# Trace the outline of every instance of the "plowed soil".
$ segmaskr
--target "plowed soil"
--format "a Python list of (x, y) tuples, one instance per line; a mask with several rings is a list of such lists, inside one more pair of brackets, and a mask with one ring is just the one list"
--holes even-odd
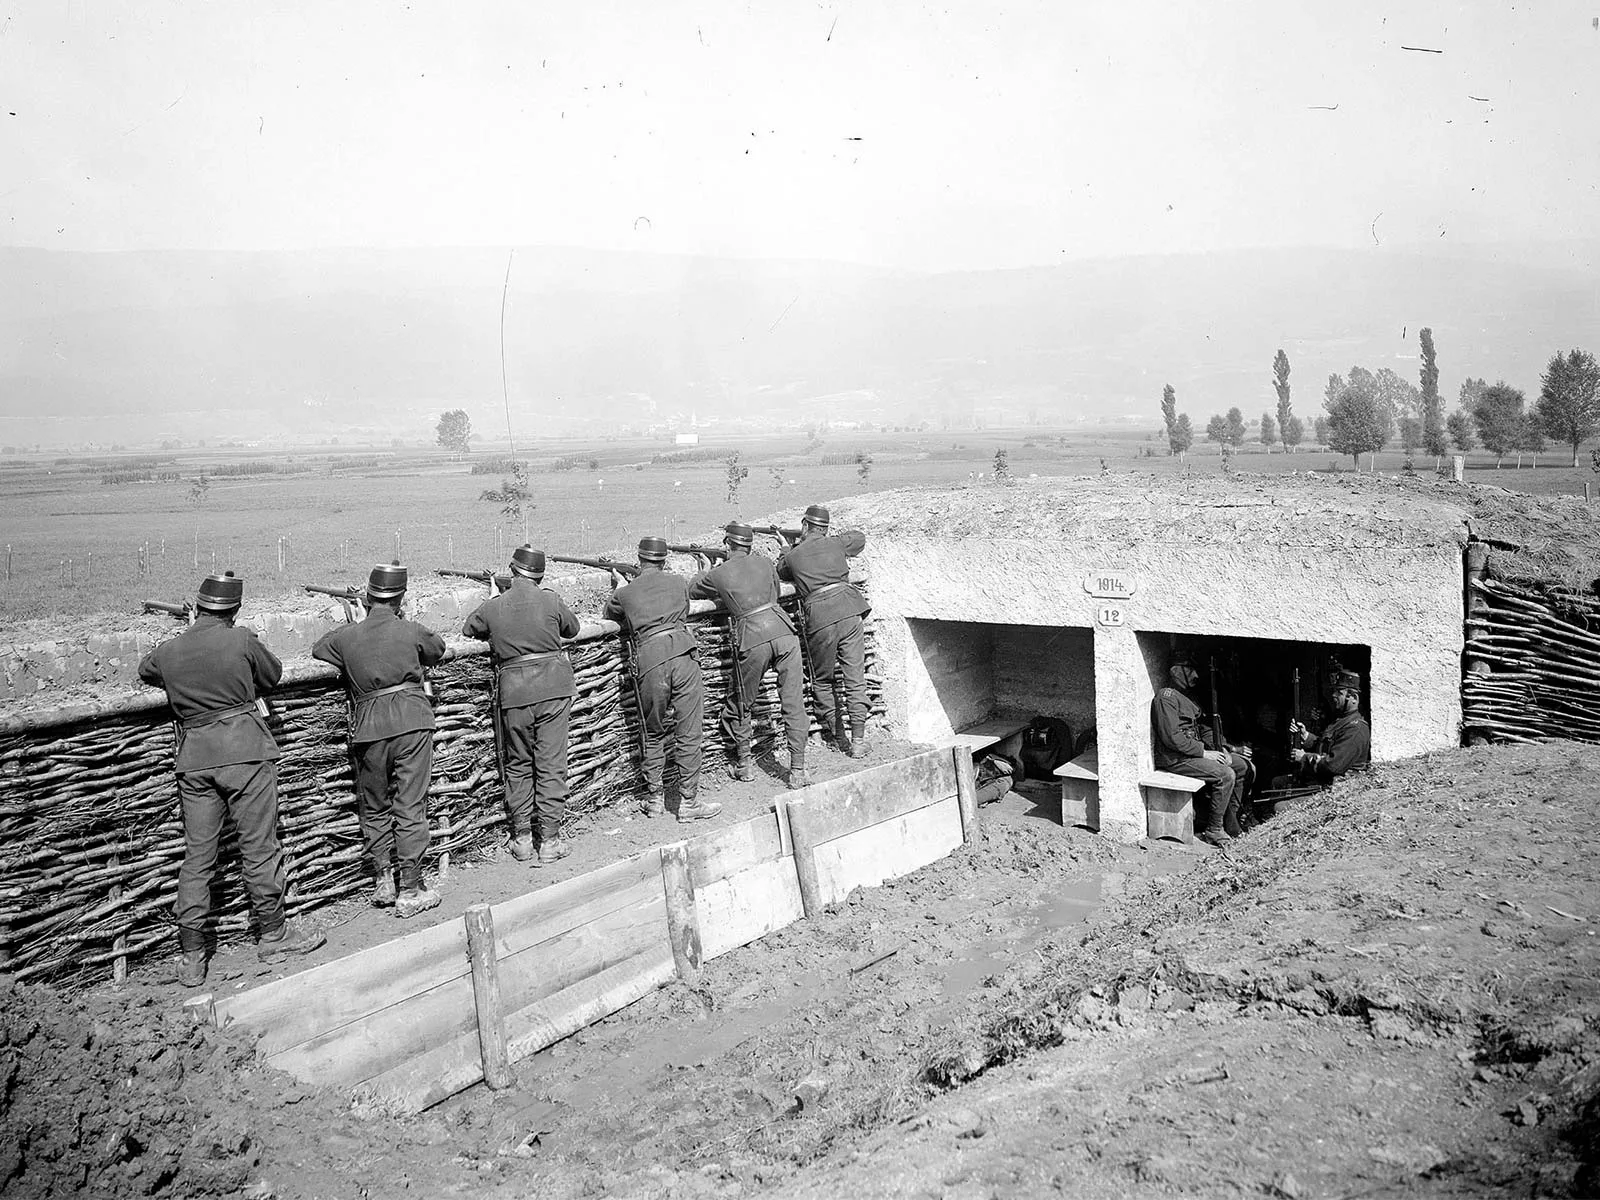
[(1599, 1192), (1600, 896), (1589, 828), (1600, 803), (1600, 748), (1555, 744), (1457, 751), (1379, 769), (1285, 813), (1225, 853), (1114, 845), (1059, 825), (1044, 792), (986, 807), (980, 845), (707, 965), (703, 990), (667, 989), (521, 1065), (515, 1089), (470, 1092), (419, 1117), (398, 1119), (252, 1065), (237, 1034), (185, 1027), (173, 988), (148, 981), (71, 998), (40, 988), (8, 988), (0, 1007), (0, 1177), (7, 1194), (334, 1196), (454, 1195), (1125, 1196), (1585, 1195)]

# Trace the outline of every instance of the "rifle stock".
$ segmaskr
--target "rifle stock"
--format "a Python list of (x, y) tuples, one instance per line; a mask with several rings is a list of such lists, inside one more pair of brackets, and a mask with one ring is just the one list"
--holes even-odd
[(617, 572), (627, 577), (637, 576), (641, 569), (638, 564), (618, 561), (605, 558), (596, 558), (547, 554), (548, 561), (586, 566), (594, 569)]
[(352, 584), (342, 588), (335, 588), (312, 584), (304, 584), (303, 588), (307, 593), (325, 595), (332, 597), (341, 603), (347, 623), (355, 623), (357, 619), (354, 605), (360, 603), (362, 598), (361, 594)]
[(785, 528), (772, 525), (751, 526), (752, 533), (770, 536), (780, 539), (791, 546), (797, 543), (801, 538), (803, 531), (797, 528)]
[(669, 552), (681, 554), (699, 555), (715, 561), (729, 558), (729, 551), (724, 547), (713, 547), (694, 544), (668, 544), (667, 548)]
[(195, 611), (193, 605), (188, 602), (174, 603), (157, 600), (146, 600), (142, 602), (143, 611), (147, 613), (159, 612), (192, 622)]
[(492, 572), (486, 569), (477, 571), (448, 568), (436, 568), (434, 573), (441, 577), (457, 577), (467, 579), (482, 584), (487, 584), (492, 580), (497, 590), (503, 591), (509, 588), (512, 578), (509, 574)]

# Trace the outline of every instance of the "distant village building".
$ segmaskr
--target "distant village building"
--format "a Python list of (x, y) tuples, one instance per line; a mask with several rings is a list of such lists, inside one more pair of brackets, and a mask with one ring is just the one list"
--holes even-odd
[(675, 445), (682, 446), (695, 446), (699, 444), (700, 436), (698, 433), (679, 433), (675, 435)]

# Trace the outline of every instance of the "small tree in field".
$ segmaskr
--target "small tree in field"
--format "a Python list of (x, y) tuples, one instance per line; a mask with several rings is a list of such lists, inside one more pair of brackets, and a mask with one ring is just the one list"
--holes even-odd
[(1287, 451), (1292, 451), (1302, 443), (1304, 435), (1303, 421), (1297, 416), (1291, 414), (1281, 427), (1280, 434), (1281, 439)]
[(1002, 485), (1012, 485), (1015, 481), (1009, 463), (1008, 452), (1003, 448), (998, 448), (995, 453), (993, 461), (993, 473), (996, 482)]
[(1222, 444), (1226, 443), (1228, 439), (1228, 430), (1226, 418), (1221, 414), (1215, 414), (1209, 420), (1206, 429), (1206, 440)]
[(1316, 444), (1324, 446), (1329, 445), (1329, 424), (1327, 416), (1319, 415), (1314, 422), (1314, 435)]
[(1226, 443), (1236, 450), (1244, 445), (1246, 437), (1246, 427), (1241, 410), (1237, 407), (1231, 407), (1225, 417)]
[(532, 501), (532, 493), (528, 483), (528, 470), (526, 464), (520, 461), (513, 461), (509, 478), (502, 477), (499, 488), (481, 490), (479, 500), (499, 504), (502, 515), (509, 520), (523, 522), (525, 526), (535, 506)]
[(1190, 417), (1187, 413), (1179, 414), (1172, 430), (1169, 434), (1169, 448), (1182, 460), (1192, 446), (1194, 439), (1194, 431)]
[(1471, 416), (1465, 412), (1451, 413), (1445, 422), (1450, 438), (1454, 445), (1461, 453), (1466, 454), (1473, 450), (1477, 444)]
[(1420, 370), (1421, 394), (1421, 445), (1437, 462), (1447, 450), (1444, 402), (1438, 390), (1438, 372), (1432, 329), (1425, 327), (1419, 333), (1422, 359)]
[(1171, 384), (1164, 385), (1161, 407), (1165, 431), (1168, 439), (1170, 453), (1179, 453), (1176, 449), (1172, 447), (1172, 442), (1177, 420), (1175, 390)]
[(436, 426), (437, 445), (453, 453), (464, 455), (470, 452), (471, 429), (468, 414), (460, 408), (442, 413)]
[(1363, 453), (1373, 453), (1384, 445), (1388, 437), (1388, 422), (1379, 402), (1375, 396), (1348, 386), (1334, 403), (1328, 417), (1329, 446), (1338, 453), (1351, 455), (1359, 471), (1359, 456)]
[(1578, 466), (1578, 450), (1580, 443), (1593, 436), (1600, 427), (1600, 365), (1591, 353), (1575, 349), (1564, 355), (1559, 353), (1552, 357), (1542, 377), (1540, 394), (1535, 411), (1536, 422), (1543, 432), (1572, 447), (1573, 467)]
[(1263, 413), (1260, 422), (1260, 440), (1270, 454), (1272, 444), (1278, 439), (1278, 429), (1275, 421), (1270, 413)]
[(1483, 390), (1473, 409), (1473, 418), (1480, 441), (1485, 448), (1496, 455), (1496, 468), (1500, 467), (1505, 455), (1516, 449), (1525, 436), (1524, 394), (1501, 381)]
[(725, 477), (727, 502), (737, 510), (739, 493), (743, 482), (749, 473), (749, 468), (740, 464), (741, 453), (735, 450), (725, 460), (726, 468)]
[(862, 451), (857, 453), (855, 460), (857, 467), (857, 475), (859, 484), (864, 487), (870, 483), (873, 463), (872, 454)]
[(1533, 414), (1529, 414), (1524, 422), (1517, 445), (1518, 457), (1518, 467), (1521, 467), (1521, 455), (1525, 452), (1531, 456), (1532, 466), (1537, 469), (1537, 455), (1547, 450), (1546, 441), (1539, 423)]
[(191, 483), (188, 495), (189, 501), (197, 506), (203, 505), (209, 496), (210, 484), (208, 476), (202, 471)]

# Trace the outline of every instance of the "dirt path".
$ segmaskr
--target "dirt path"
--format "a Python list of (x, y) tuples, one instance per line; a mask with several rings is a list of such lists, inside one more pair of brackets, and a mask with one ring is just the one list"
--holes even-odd
[(708, 965), (703, 992), (665, 990), (520, 1065), (518, 1087), (494, 1096), (480, 1088), (417, 1118), (398, 1120), (251, 1066), (232, 1034), (184, 1029), (169, 988), (144, 982), (78, 999), (28, 987), (0, 997), (0, 1116), (23, 1148), (23, 1162), (0, 1161), (14, 1194), (223, 1195), (252, 1184), (255, 1197), (614, 1195), (961, 1196), (1272, 1195), (1294, 1197), (1595, 1193), (1600, 1082), (1600, 894), (1589, 823), (1600, 806), (1600, 747), (1558, 745), (1461, 751), (1383, 769), (1276, 820), (1226, 855), (1114, 845), (1056, 824), (1050, 801), (1019, 798), (986, 809), (983, 844)]

